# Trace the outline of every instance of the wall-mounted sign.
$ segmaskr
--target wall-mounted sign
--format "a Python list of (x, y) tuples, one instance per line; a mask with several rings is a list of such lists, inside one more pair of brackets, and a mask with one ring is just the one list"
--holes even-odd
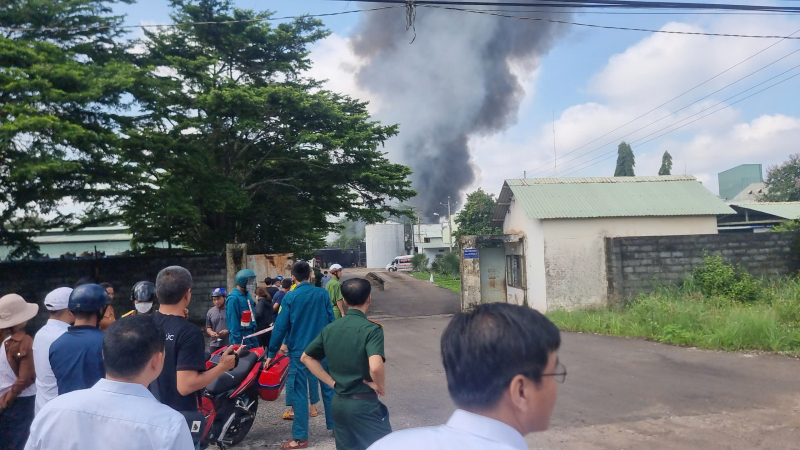
[(476, 259), (479, 257), (478, 254), (478, 249), (476, 248), (467, 248), (463, 250), (463, 255), (464, 259)]

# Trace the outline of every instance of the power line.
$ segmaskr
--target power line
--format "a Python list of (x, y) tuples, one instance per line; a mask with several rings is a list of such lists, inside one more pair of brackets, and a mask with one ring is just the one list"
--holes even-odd
[[(680, 9), (684, 10), (699, 9), (719, 10), (752, 11), (800, 12), (800, 7), (751, 5), (712, 3), (680, 2), (649, 1), (633, 0), (540, 0), (528, 2), (500, 2), (440, 0), (353, 0), (362, 2), (403, 4), (413, 7), (428, 7), (435, 6), (445, 8), (458, 6), (521, 7), (547, 7), (566, 8), (570, 7), (589, 8), (597, 8)], [(335, 0), (339, 1), (351, 1), (349, 0)]]
[[(752, 97), (773, 87), (783, 83), (800, 75), (800, 72), (785, 79), (775, 83), (767, 87), (718, 109), (696, 119), (648, 140), (636, 146), (637, 148), (656, 139), (703, 119), (704, 118), (730, 107), (740, 102)], [(591, 160), (585, 162), (573, 167), (572, 169), (590, 162), (604, 156), (612, 155), (594, 163), (586, 165), (570, 171), (563, 175), (569, 175), (592, 166), (613, 158), (614, 149), (612, 151), (599, 156)]]
[(424, 7), (458, 11), (522, 20), (538, 21), (561, 24), (579, 26), (592, 28), (618, 30), (668, 34), (683, 35), (747, 38), (772, 39), (785, 39), (798, 40), (800, 37), (772, 35), (755, 35), (724, 33), (691, 32), (687, 31), (680, 31), (662, 30), (628, 27), (623, 27), (604, 25), (581, 23), (540, 17), (516, 16), (481, 10), (466, 9), (431, 5), (418, 5)]
[(222, 21), (178, 22), (172, 24), (126, 25), (111, 25), (79, 27), (52, 27), (30, 28), (16, 28), (0, 27), (0, 30), (15, 32), (33, 32), (37, 31), (41, 32), (62, 31), (80, 31), (98, 29), (107, 29), (114, 28), (118, 29), (151, 28), (171, 28), (183, 26), (208, 25), (226, 25), (244, 23), (250, 23), (296, 19), (305, 18), (313, 18), (334, 16), (357, 13), (402, 8), (406, 7), (403, 5), (396, 5), (338, 12), (295, 16), (273, 17), (250, 19)]
[[(673, 112), (662, 117), (639, 128), (615, 139), (614, 141), (622, 139), (659, 122), (664, 119), (674, 115), (683, 110), (749, 77), (799, 52), (800, 49), (798, 49), (732, 82), (711, 93), (692, 102)], [(768, 79), (726, 99), (719, 103), (720, 104), (771, 80), (786, 73), (800, 66), (800, 64), (780, 74)], [(614, 143), (609, 142), (594, 149), (584, 153), (566, 162), (568, 163), (574, 161), (603, 148)], [(547, 169), (533, 174), (534, 176), (547, 171)], [(642, 139), (641, 138), (631, 142), (632, 144)], [(701, 113), (706, 110), (702, 110), (696, 114)], [(676, 124), (671, 124), (667, 128)], [(646, 137), (654, 133), (652, 133), (643, 137)], [(655, 132), (663, 130), (663, 128)]]
[[(664, 106), (704, 85), (759, 55), (780, 43), (786, 39), (781, 39), (722, 71), (678, 95), (666, 101), (633, 119), (602, 135), (561, 156), (562, 158), (607, 136), (646, 116)], [(542, 168), (550, 165), (554, 161), (551, 161), (532, 170), (533, 173)], [(800, 32), (800, 28), (789, 35), (792, 36)]]
[(729, 12), (716, 11), (702, 12), (680, 11), (676, 12), (658, 11), (652, 12), (632, 12), (610, 11), (557, 10), (512, 10), (500, 9), (478, 10), (475, 11), (507, 12), (512, 13), (531, 13), (554, 14), (583, 14), (606, 15), (730, 15), (749, 16), (753, 15), (776, 16), (790, 16), (800, 14), (796, 12), (750, 12), (746, 11), (736, 12), (733, 11)]

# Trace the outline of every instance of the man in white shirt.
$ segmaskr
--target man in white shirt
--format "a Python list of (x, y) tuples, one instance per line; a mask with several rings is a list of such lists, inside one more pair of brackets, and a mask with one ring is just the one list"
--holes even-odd
[(145, 450), (149, 449), (190, 450), (195, 448), (186, 420), (183, 415), (156, 400), (147, 388), (159, 375), (164, 365), (165, 349), (164, 332), (148, 314), (122, 319), (111, 324), (104, 336), (103, 349), (106, 376), (89, 389), (77, 390), (60, 396), (45, 405), (34, 420), (25, 450), (68, 450), (112, 448), (116, 450)]
[(560, 332), (552, 322), (532, 308), (502, 303), (480, 305), (471, 312), (458, 315), (452, 319), (442, 336), (441, 343), (442, 358), (451, 397), (458, 407), (446, 425), (405, 430), (394, 432), (370, 446), (369, 450), (432, 449), (485, 450), (528, 450), (524, 437), (528, 433), (547, 430), (557, 397), (557, 383), (564, 382), (567, 370), (558, 362), (557, 351), (560, 345)]
[(72, 288), (66, 287), (60, 287), (47, 294), (44, 303), (49, 313), (49, 320), (35, 335), (32, 347), (36, 376), (35, 414), (48, 402), (58, 396), (58, 389), (55, 376), (50, 365), (49, 352), (51, 344), (66, 331), (76, 318), (68, 308), (68, 303)]

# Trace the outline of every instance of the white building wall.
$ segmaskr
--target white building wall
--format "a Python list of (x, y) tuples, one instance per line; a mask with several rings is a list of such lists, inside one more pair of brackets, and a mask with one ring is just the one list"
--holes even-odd
[[(569, 309), (580, 307), (607, 305), (607, 294), (606, 264), (605, 255), (605, 237), (717, 234), (716, 216), (681, 216), (679, 217), (639, 217), (576, 219), (551, 219), (542, 221), (526, 219), (529, 225), (524, 224), (520, 226), (535, 227), (535, 223), (541, 223), (540, 229), (543, 230), (543, 267), (532, 268), (529, 274), (539, 269), (546, 280), (547, 293), (546, 309)], [(529, 289), (533, 289), (538, 284), (529, 278)]]
[(526, 304), (542, 312), (546, 312), (547, 306), (546, 298), (547, 292), (545, 272), (544, 234), (541, 220), (533, 220), (528, 218), (522, 208), (512, 198), (512, 202), (503, 224), (503, 234), (519, 234), (524, 236), (524, 248), (527, 288), (527, 299), (523, 290), (510, 287), (507, 287), (507, 302), (515, 304)]
[(386, 223), (368, 225), (365, 227), (367, 267), (372, 268), (383, 268), (395, 258), (405, 254), (404, 241), (404, 225), (399, 223), (388, 222)]

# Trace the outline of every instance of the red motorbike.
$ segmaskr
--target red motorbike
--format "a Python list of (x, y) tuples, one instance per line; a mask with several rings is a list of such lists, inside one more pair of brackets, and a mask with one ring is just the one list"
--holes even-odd
[[(205, 425), (200, 442), (201, 448), (205, 448), (212, 444), (216, 444), (221, 449), (236, 445), (244, 439), (252, 427), (258, 408), (259, 398), (265, 401), (273, 401), (277, 399), (284, 387), (288, 375), (289, 357), (279, 354), (267, 367), (265, 350), (259, 347), (251, 350), (245, 349), (239, 353), (235, 368), (224, 373), (205, 388), (198, 411), (205, 416)], [(227, 349), (223, 348), (215, 352), (206, 363), (207, 370), (213, 367), (219, 362), (220, 355)]]

